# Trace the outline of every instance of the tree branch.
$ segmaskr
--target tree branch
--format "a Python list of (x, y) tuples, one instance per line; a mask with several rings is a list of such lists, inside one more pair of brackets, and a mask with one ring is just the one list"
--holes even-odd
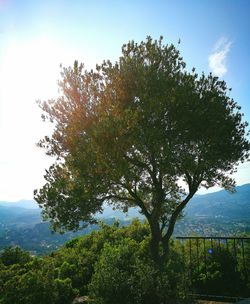
[[(168, 244), (168, 240), (169, 240), (173, 233), (175, 224), (178, 217), (181, 212), (193, 196), (195, 193), (197, 189), (192, 189), (184, 200), (177, 206), (170, 219), (167, 231), (165, 235), (164, 235), (162, 239), (163, 241), (163, 246), (164, 248), (164, 242), (166, 247)], [(167, 248), (166, 249), (167, 251)]]
[(151, 219), (151, 214), (150, 214), (145, 206), (144, 202), (141, 199), (138, 195), (136, 191), (133, 191), (128, 185), (124, 185), (123, 183), (123, 186), (129, 193), (134, 199), (137, 204), (141, 209), (143, 213), (149, 221), (150, 217)]

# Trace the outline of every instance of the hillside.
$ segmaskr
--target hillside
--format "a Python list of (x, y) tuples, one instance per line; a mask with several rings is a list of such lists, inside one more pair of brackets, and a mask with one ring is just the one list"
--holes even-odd
[[(245, 234), (250, 232), (250, 183), (242, 186), (236, 187), (236, 193), (231, 194), (223, 190), (208, 194), (195, 196), (185, 210), (185, 215), (183, 219), (178, 222), (175, 228), (175, 235), (188, 235), (192, 234), (205, 235), (238, 235)], [(70, 232), (64, 234), (52, 233), (47, 222), (42, 222), (40, 211), (35, 202), (22, 200), (23, 201), (9, 203), (7, 202), (0, 202), (0, 250), (6, 246), (13, 245), (18, 245), (37, 254), (41, 254), (49, 252), (56, 249), (62, 245), (67, 241), (79, 235), (83, 235), (99, 228), (96, 224), (76, 233)], [(109, 206), (105, 206), (103, 214), (98, 214), (97, 218), (103, 220), (107, 223), (111, 223), (118, 218), (122, 225), (126, 225), (130, 222), (132, 218), (138, 217), (144, 219), (134, 207), (126, 214), (118, 210), (114, 210)]]
[(204, 217), (232, 219), (250, 219), (250, 184), (246, 184), (241, 186), (236, 187), (236, 193), (230, 193), (224, 190), (208, 194), (202, 195), (196, 195), (192, 200), (185, 210), (185, 214), (190, 217)]

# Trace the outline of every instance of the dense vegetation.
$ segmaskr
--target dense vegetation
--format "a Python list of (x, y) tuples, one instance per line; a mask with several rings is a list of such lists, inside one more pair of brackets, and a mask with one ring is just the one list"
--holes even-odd
[[(195, 267), (195, 254), (192, 262), (193, 272), (191, 280), (189, 274), (190, 267), (188, 258), (184, 258), (189, 252), (188, 243), (184, 247), (178, 242), (171, 242), (171, 255), (161, 272), (152, 261), (149, 255), (150, 231), (148, 224), (143, 224), (136, 219), (130, 226), (120, 228), (117, 222), (110, 226), (101, 223), (101, 229), (83, 237), (76, 238), (68, 242), (61, 249), (43, 257), (34, 257), (17, 247), (7, 248), (0, 255), (0, 304), (64, 304), (71, 303), (76, 296), (87, 296), (97, 304), (133, 304), (178, 303), (188, 302), (192, 300), (187, 296), (190, 291), (190, 284), (199, 291), (213, 293), (213, 292), (225, 295), (250, 296), (246, 293), (250, 286), (244, 275), (242, 262), (238, 259), (236, 264), (235, 257), (225, 249), (221, 249), (220, 253), (215, 248), (211, 255), (207, 254), (206, 276), (204, 272), (204, 265), (201, 258), (198, 271)], [(206, 250), (211, 250), (208, 243)], [(250, 264), (248, 262), (248, 274)]]
[[(157, 273), (148, 256), (148, 249), (149, 231), (148, 226), (137, 221), (128, 228), (119, 229), (117, 225), (109, 226), (104, 225), (100, 231), (96, 231), (82, 238), (75, 239), (69, 242), (60, 250), (42, 258), (31, 257), (26, 253), (17, 248), (5, 250), (1, 256), (1, 281), (0, 294), (2, 298), (0, 303), (39, 303), (43, 304), (50, 303), (71, 303), (72, 299), (79, 293), (83, 295), (89, 294), (98, 303), (156, 303), (149, 299), (150, 294), (155, 296), (159, 293), (160, 298), (164, 288), (155, 281)], [(181, 293), (177, 296), (183, 297), (182, 293), (176, 288), (171, 289), (171, 293)], [(158, 291), (152, 292), (152, 288), (158, 288)], [(171, 284), (167, 280), (163, 284)], [(174, 276), (179, 275), (177, 272)]]

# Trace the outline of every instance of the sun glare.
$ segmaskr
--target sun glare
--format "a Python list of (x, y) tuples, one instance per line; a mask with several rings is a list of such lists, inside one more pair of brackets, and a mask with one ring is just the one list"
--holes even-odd
[[(0, 158), (3, 165), (8, 163), (9, 169), (1, 184), (5, 193), (10, 193), (9, 197), (11, 197), (12, 186), (16, 179), (20, 188), (20, 192), (27, 188), (26, 184), (39, 184), (48, 160), (41, 158), (41, 153), (35, 145), (48, 131), (49, 126), (44, 125), (40, 118), (41, 113), (36, 103), (37, 99), (44, 99), (56, 97), (57, 93), (57, 80), (59, 77), (59, 68), (60, 60), (63, 60), (63, 54), (59, 47), (51, 41), (44, 38), (30, 41), (21, 41), (14, 40), (10, 41), (1, 56), (0, 63), (0, 138), (2, 145), (0, 153)], [(24, 169), (30, 175), (30, 181), (24, 180), (22, 177)], [(32, 193), (27, 194), (28, 197), (32, 197)]]
[[(55, 98), (58, 94), (58, 90), (57, 81), (60, 77), (60, 64), (67, 66), (71, 65), (75, 59), (81, 59), (83, 55), (83, 48), (73, 48), (47, 36), (33, 39), (23, 39), (10, 36), (1, 51), (0, 56), (0, 139), (1, 143), (0, 158), (0, 167), (3, 173), (0, 177), (0, 193), (6, 194), (0, 199), (17, 200), (22, 197), (29, 198), (33, 198), (33, 189), (40, 187), (44, 182), (42, 177), (44, 173), (44, 169), (49, 167), (52, 160), (45, 156), (43, 152), (36, 147), (36, 143), (46, 135), (50, 134), (51, 130), (51, 125), (42, 123), (41, 116), (41, 111), (36, 103), (36, 100), (46, 100), (50, 98)], [(84, 49), (89, 64), (96, 61), (94, 55)], [(13, 193), (13, 185), (15, 185), (15, 190)]]
[[(59, 72), (59, 63), (57, 59), (58, 48), (49, 41), (45, 39), (36, 40), (25, 42), (11, 41), (1, 57), (2, 59), (0, 72), (1, 94), (1, 126), (8, 130), (8, 137), (3, 141), (11, 144), (17, 133), (20, 133), (19, 139), (24, 145), (24, 141), (30, 141), (30, 136), (24, 136), (28, 134), (37, 136), (41, 135), (40, 128), (42, 132), (43, 127), (39, 121), (40, 113), (35, 101), (38, 99), (46, 99), (57, 95), (57, 80)], [(7, 132), (1, 132), (3, 137)], [(10, 137), (9, 132), (13, 135)]]

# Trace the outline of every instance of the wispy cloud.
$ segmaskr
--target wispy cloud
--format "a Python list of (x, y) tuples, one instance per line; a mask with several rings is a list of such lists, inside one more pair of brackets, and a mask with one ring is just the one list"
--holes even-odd
[(209, 66), (213, 73), (219, 77), (224, 76), (227, 72), (226, 60), (232, 44), (233, 43), (224, 37), (218, 40), (215, 45), (212, 53), (210, 54), (209, 59)]

